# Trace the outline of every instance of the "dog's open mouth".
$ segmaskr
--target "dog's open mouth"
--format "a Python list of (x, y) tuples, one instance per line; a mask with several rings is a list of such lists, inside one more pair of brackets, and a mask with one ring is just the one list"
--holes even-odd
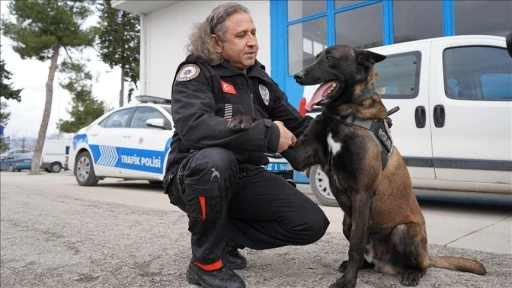
[(309, 101), (306, 105), (306, 110), (311, 111), (316, 104), (321, 105), (323, 100), (331, 94), (335, 89), (338, 85), (338, 81), (328, 81), (323, 83), (322, 83), (320, 87), (315, 91), (313, 95)]

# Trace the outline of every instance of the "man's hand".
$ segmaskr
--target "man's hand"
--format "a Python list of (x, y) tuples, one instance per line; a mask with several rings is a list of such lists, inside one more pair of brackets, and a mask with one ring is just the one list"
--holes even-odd
[(280, 121), (273, 121), (277, 126), (279, 128), (280, 136), (279, 144), (277, 152), (281, 153), (290, 147), (295, 145), (297, 139), (296, 138), (284, 125), (284, 123)]

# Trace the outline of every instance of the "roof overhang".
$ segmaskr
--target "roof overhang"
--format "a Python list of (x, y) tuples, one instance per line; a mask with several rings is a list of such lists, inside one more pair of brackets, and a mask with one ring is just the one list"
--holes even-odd
[(138, 14), (148, 14), (178, 2), (179, 1), (144, 1), (122, 0), (113, 0), (112, 3), (112, 7), (116, 9), (125, 11)]

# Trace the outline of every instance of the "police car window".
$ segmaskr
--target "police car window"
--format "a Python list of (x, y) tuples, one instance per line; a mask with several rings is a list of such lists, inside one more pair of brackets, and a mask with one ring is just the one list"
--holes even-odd
[(129, 120), (132, 114), (133, 110), (133, 108), (127, 108), (129, 109), (124, 109), (114, 112), (105, 119), (98, 124), (104, 128), (124, 128), (128, 127)]
[(419, 83), (421, 63), (421, 53), (418, 51), (414, 51), (409, 53), (404, 53), (392, 55), (387, 55), (387, 58), (383, 61), (375, 64), (375, 68), (378, 74), (378, 77), (375, 86), (382, 98), (386, 99), (411, 99), (417, 97), (419, 90)]
[(164, 125), (168, 127), (170, 127), (170, 123), (162, 113), (156, 109), (151, 107), (139, 107), (136, 111), (132, 120), (130, 128), (153, 128), (151, 127), (146, 125), (146, 121), (149, 119), (164, 119)]
[(471, 47), (457, 47), (444, 50), (443, 56), (445, 91), (446, 96), (453, 99), (486, 101), (501, 100), (512, 100), (512, 59), (504, 48), (485, 46), (475, 46)]

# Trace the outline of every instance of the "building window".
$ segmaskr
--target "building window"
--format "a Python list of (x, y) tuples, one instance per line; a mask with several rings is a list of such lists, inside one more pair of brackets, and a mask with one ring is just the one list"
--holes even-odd
[(512, 100), (512, 60), (508, 61), (503, 61), (503, 59), (510, 59), (506, 50), (502, 48), (490, 47), (462, 47), (446, 49), (443, 54), (444, 59), (443, 62), (444, 67), (445, 93), (448, 97), (453, 99), (476, 100)]
[[(313, 63), (317, 54), (327, 47), (327, 25), (326, 18), (322, 17), (317, 19), (289, 26), (288, 31), (288, 43), (289, 65), (288, 69), (290, 76), (300, 71), (305, 67)], [(298, 47), (302, 47), (302, 49), (297, 49)]]
[(509, 32), (512, 26), (512, 18), (511, 14), (512, 8), (512, 1), (454, 1), (454, 27), (456, 35), (461, 35), (478, 34), (504, 36)]
[(339, 8), (344, 7), (355, 4), (362, 2), (365, 2), (362, 0), (335, 0), (335, 8)]
[(443, 36), (442, 1), (393, 1), (393, 21), (394, 43), (404, 42)]
[(321, 13), (326, 11), (326, 1), (322, 0), (323, 1), (293, 1), (288, 3), (288, 21), (291, 21), (302, 18)]
[(375, 69), (379, 75), (375, 87), (383, 99), (410, 99), (414, 98), (418, 95), (421, 64), (421, 56), (420, 52), (412, 52), (408, 53), (404, 53), (387, 56), (386, 60), (375, 64)]
[(339, 13), (335, 15), (336, 27), (335, 25), (336, 36), (335, 43), (352, 46), (357, 48), (364, 49), (383, 45), (382, 10), (382, 3), (377, 3), (375, 4), (366, 6)]

